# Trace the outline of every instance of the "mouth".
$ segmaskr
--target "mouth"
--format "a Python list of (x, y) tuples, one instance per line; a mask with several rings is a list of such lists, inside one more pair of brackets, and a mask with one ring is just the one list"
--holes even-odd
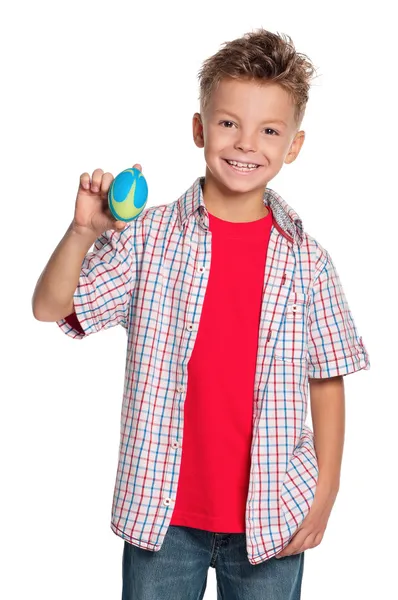
[(246, 175), (255, 172), (263, 166), (255, 163), (245, 163), (237, 161), (226, 159), (222, 159), (228, 166), (233, 172)]

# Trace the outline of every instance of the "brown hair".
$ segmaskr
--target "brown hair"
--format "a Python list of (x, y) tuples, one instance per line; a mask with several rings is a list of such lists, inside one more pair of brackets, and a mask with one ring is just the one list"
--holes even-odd
[(295, 104), (295, 116), (297, 127), (301, 126), (309, 96), (310, 81), (316, 70), (307, 56), (296, 51), (292, 39), (287, 35), (270, 32), (261, 28), (229, 42), (224, 42), (223, 47), (215, 54), (204, 61), (198, 75), (200, 83), (200, 93), (199, 97), (201, 114), (207, 108), (212, 92), (216, 89), (223, 78), (228, 77), (243, 80), (265, 81), (277, 83), (290, 94)]

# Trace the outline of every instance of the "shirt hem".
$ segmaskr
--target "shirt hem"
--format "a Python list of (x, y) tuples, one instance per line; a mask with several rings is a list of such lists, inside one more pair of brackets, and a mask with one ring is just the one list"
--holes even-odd
[(370, 364), (367, 353), (361, 351), (355, 355), (345, 355), (339, 359), (326, 361), (317, 365), (308, 364), (308, 378), (328, 378), (338, 376), (343, 376), (362, 370), (367, 370), (370, 368)]
[[(234, 531), (228, 528), (222, 527), (212, 526), (206, 525), (209, 521), (205, 518), (200, 516), (189, 514), (189, 515), (179, 512), (174, 511), (170, 525), (179, 525), (199, 529), (210, 532), (227, 533), (245, 533), (246, 530), (244, 526), (243, 531), (240, 527), (238, 531)], [(204, 522), (204, 526), (200, 524)]]
[(123, 539), (133, 545), (140, 548), (153, 551), (159, 551), (161, 547), (161, 544), (156, 544), (136, 538), (128, 534), (124, 531), (120, 529), (111, 521), (110, 527), (113, 532), (119, 537)]
[[(73, 297), (74, 305), (74, 311), (81, 327), (84, 332), (83, 334), (69, 324), (66, 319), (63, 319), (56, 321), (57, 324), (63, 332), (71, 338), (80, 340), (95, 332), (96, 330), (92, 318), (87, 318), (87, 309), (83, 308), (83, 304), (81, 303), (81, 296), (78, 285)], [(93, 312), (90, 296), (85, 306), (89, 308), (88, 312), (91, 316)]]

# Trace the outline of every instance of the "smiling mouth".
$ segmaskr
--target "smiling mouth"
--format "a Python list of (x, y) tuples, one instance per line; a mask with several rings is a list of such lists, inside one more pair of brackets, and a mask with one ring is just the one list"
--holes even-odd
[(262, 166), (255, 163), (245, 163), (238, 161), (231, 161), (227, 159), (223, 159), (235, 172), (246, 173), (254, 172), (255, 171)]

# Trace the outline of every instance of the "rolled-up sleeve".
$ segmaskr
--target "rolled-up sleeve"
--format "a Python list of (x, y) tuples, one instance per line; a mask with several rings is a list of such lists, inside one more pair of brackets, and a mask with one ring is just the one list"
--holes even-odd
[(140, 242), (136, 237), (136, 222), (132, 223), (121, 232), (110, 230), (103, 233), (96, 241), (92, 250), (85, 257), (82, 264), (78, 285), (74, 294), (74, 313), (70, 316), (56, 322), (62, 331), (69, 336), (77, 339), (81, 339), (95, 332), (112, 327), (119, 324), (127, 329), (130, 302), (132, 290), (136, 279), (137, 263), (137, 254), (134, 247)]
[(349, 374), (364, 369), (370, 369), (369, 356), (362, 339), (359, 335), (335, 266), (328, 252), (323, 250), (323, 264), (315, 278), (313, 285), (309, 313), (308, 340), (309, 378), (325, 378)]

